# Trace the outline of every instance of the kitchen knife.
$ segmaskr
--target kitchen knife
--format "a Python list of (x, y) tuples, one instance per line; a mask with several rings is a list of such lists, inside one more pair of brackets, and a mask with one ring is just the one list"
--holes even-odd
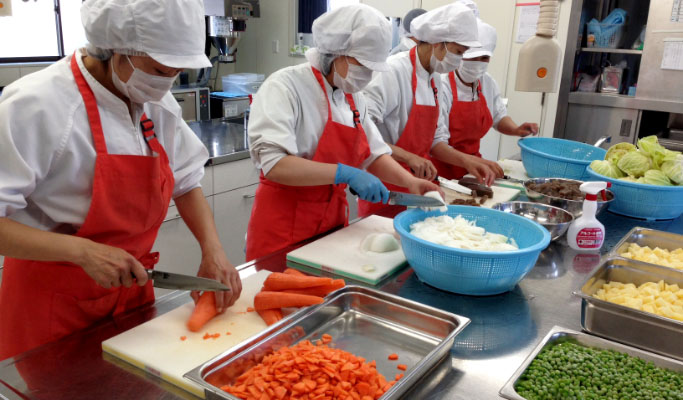
[(390, 191), (388, 204), (393, 205), (411, 206), (420, 207), (441, 207), (446, 204), (435, 198), (399, 192)]
[(472, 194), (472, 190), (459, 184), (455, 181), (446, 179), (446, 178), (441, 177), (437, 177), (438, 181), (440, 185), (446, 188), (463, 194), (470, 195)]
[(196, 291), (230, 291), (231, 289), (223, 284), (215, 280), (186, 275), (154, 270), (146, 270), (149, 279), (153, 281), (153, 286), (159, 288)]

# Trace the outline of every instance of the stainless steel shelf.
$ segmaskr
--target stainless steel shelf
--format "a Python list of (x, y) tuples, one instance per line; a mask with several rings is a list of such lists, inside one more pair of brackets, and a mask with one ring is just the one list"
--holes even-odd
[(675, 113), (680, 113), (683, 108), (683, 102), (670, 101), (666, 100), (646, 99), (623, 95), (597, 93), (577, 92), (570, 92), (568, 98), (568, 103), (609, 107), (656, 111)]
[(623, 49), (601, 48), (590, 48), (584, 47), (579, 50), (583, 52), (606, 53), (625, 54), (638, 55), (642, 55), (643, 51), (641, 50)]

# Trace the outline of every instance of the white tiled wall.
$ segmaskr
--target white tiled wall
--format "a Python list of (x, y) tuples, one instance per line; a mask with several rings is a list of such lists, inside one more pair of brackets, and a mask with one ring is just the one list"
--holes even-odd
[(33, 64), (11, 65), (0, 65), (0, 86), (6, 86), (18, 79), (29, 74), (40, 70), (51, 64), (49, 63), (41, 63), (39, 64)]

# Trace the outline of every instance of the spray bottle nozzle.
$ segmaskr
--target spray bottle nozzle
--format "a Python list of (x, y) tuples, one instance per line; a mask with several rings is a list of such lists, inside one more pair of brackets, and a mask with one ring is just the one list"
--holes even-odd
[(609, 187), (609, 182), (592, 181), (590, 182), (586, 182), (580, 185), (580, 190), (584, 193), (586, 193), (586, 200), (591, 201), (597, 201), (597, 194)]

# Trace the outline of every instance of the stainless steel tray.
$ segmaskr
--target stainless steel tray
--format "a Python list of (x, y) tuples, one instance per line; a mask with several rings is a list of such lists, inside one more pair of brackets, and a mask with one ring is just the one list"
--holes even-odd
[(240, 375), (276, 349), (285, 345), (289, 346), (306, 339), (316, 339), (326, 333), (332, 335), (334, 346), (370, 360), (376, 360), (378, 371), (391, 381), (398, 372), (395, 362), (388, 361), (387, 356), (392, 353), (399, 353), (401, 363), (408, 366), (405, 376), (382, 396), (382, 400), (398, 398), (443, 358), (448, 355), (456, 336), (470, 323), (469, 319), (393, 295), (357, 286), (349, 286), (334, 293), (321, 305), (302, 310), (292, 317), (249, 339), (183, 375), (204, 388), (207, 399), (238, 399), (221, 390), (219, 386), (231, 383)]
[(517, 382), (535, 358), (543, 349), (564, 341), (571, 341), (587, 347), (612, 350), (618, 351), (644, 360), (653, 362), (656, 366), (674, 371), (683, 373), (683, 362), (655, 354), (591, 335), (575, 331), (558, 326), (554, 326), (547, 335), (546, 335), (502, 388), (499, 393), (502, 397), (512, 400), (525, 400), (525, 398), (519, 395), (514, 388)]
[(683, 322), (678, 321), (613, 303), (597, 299), (592, 296), (605, 283), (612, 281), (641, 285), (646, 282), (663, 280), (669, 284), (677, 284), (683, 288), (683, 272), (669, 268), (622, 258), (607, 258), (602, 263), (575, 294), (582, 298), (581, 315), (581, 325), (588, 332), (671, 357), (683, 360)]
[(642, 247), (647, 245), (651, 248), (659, 247), (671, 251), (675, 250), (679, 248), (683, 248), (683, 235), (676, 234), (640, 227), (633, 227), (619, 242), (610, 252), (610, 256), (615, 257), (621, 257), (620, 254), (627, 250), (630, 243), (635, 243)]

